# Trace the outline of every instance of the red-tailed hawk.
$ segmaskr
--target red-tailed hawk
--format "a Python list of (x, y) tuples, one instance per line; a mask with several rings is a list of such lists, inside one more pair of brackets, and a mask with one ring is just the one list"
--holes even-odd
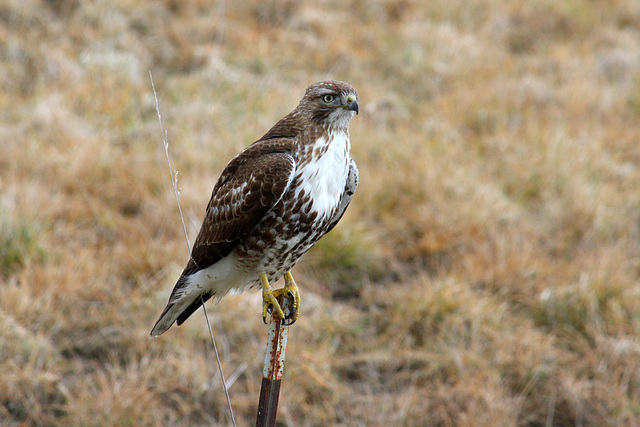
[[(151, 336), (162, 335), (175, 321), (179, 326), (210, 297), (220, 298), (233, 289), (240, 291), (253, 287), (261, 287), (263, 294), (263, 320), (272, 309), (289, 325), (296, 320), (299, 312), (299, 293), (290, 271), (300, 257), (337, 224), (350, 202), (358, 183), (358, 169), (350, 155), (349, 122), (358, 110), (357, 93), (351, 85), (337, 81), (323, 81), (309, 86), (299, 104), (293, 111), (278, 122), (261, 138), (249, 146), (228, 163), (214, 187), (202, 226), (193, 247), (190, 259), (172, 291), (167, 305), (151, 331)], [(293, 303), (287, 319), (275, 298), (279, 294), (289, 295)], [(272, 290), (270, 285), (284, 275), (285, 288)]]

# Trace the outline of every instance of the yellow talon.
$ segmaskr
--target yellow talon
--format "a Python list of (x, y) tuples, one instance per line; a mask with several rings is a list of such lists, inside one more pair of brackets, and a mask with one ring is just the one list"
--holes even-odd
[(263, 320), (266, 324), (267, 315), (271, 306), (280, 318), (284, 320), (284, 313), (281, 308), (276, 298), (275, 291), (273, 291), (270, 285), (267, 277), (265, 273), (261, 273), (260, 278), (262, 283), (263, 293), (263, 307), (262, 314)]
[[(299, 290), (290, 272), (286, 272), (284, 276), (285, 282), (284, 288), (272, 290), (265, 273), (260, 273), (260, 278), (262, 283), (263, 293), (263, 320), (266, 324), (266, 319), (270, 308), (276, 312), (285, 325), (291, 325), (298, 319), (299, 315), (300, 299)], [(280, 297), (290, 300), (287, 317), (286, 317), (278, 301)], [(291, 322), (286, 322), (288, 318)]]
[(299, 315), (300, 299), (299, 290), (290, 272), (286, 272), (284, 276), (285, 282), (284, 288), (281, 291), (284, 296), (292, 299), (291, 304), (290, 302), (289, 317), (291, 321), (289, 325), (294, 323), (298, 319)]

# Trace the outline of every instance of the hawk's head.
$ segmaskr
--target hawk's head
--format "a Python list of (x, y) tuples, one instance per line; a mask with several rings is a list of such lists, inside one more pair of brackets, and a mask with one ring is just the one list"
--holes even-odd
[(296, 108), (272, 127), (260, 140), (276, 138), (293, 138), (311, 125), (320, 126), (328, 129), (332, 128), (346, 131), (353, 114), (358, 112), (359, 108), (356, 91), (352, 86), (344, 82), (328, 80), (312, 84), (307, 88), (304, 96)]
[(346, 128), (354, 113), (358, 114), (359, 108), (356, 91), (352, 86), (344, 82), (328, 80), (312, 84), (307, 88), (304, 96), (300, 102), (298, 109), (305, 111), (309, 118), (311, 120), (317, 124), (328, 127)]

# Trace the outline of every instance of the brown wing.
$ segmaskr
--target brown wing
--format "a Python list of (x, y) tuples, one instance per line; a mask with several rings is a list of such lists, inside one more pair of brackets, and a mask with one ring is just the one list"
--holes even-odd
[(248, 147), (231, 161), (223, 171), (214, 188), (206, 212), (205, 218), (192, 250), (191, 257), (182, 275), (190, 275), (215, 263), (229, 254), (238, 242), (245, 238), (282, 197), (290, 183), (296, 167), (294, 159), (290, 154), (293, 141), (288, 139), (277, 139), (275, 140), (259, 141)]
[(291, 153), (293, 140), (289, 139), (259, 140), (248, 147), (231, 161), (223, 171), (213, 190), (204, 221), (194, 244), (189, 262), (174, 287), (168, 303), (153, 328), (150, 335), (157, 336), (167, 330), (175, 320), (179, 326), (201, 305), (214, 295), (214, 291), (204, 291), (186, 306), (182, 306), (178, 303), (181, 290), (185, 285), (187, 276), (212, 265), (228, 255), (239, 242), (248, 235), (260, 221), (280, 200), (290, 184), (295, 171), (296, 165)]

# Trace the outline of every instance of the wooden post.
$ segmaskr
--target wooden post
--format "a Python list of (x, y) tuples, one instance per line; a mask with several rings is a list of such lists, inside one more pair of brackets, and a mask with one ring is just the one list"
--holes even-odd
[[(257, 427), (275, 427), (280, 388), (284, 365), (288, 332), (288, 326), (282, 324), (281, 320), (274, 311), (269, 326), (269, 332), (263, 372), (256, 424)], [(288, 299), (279, 297), (278, 302), (287, 315), (288, 309)]]

